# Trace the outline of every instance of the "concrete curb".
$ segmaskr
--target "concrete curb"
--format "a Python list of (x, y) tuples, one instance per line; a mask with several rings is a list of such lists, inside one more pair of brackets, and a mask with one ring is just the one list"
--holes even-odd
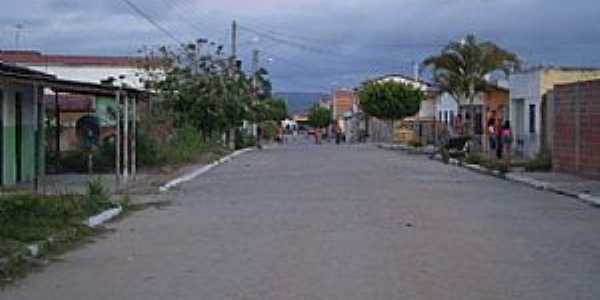
[(540, 181), (533, 178), (526, 177), (513, 173), (502, 173), (496, 170), (491, 170), (477, 165), (465, 164), (455, 159), (450, 159), (449, 163), (452, 165), (459, 166), (482, 174), (496, 177), (513, 182), (523, 184), (536, 189), (546, 191), (565, 196), (577, 199), (585, 203), (596, 207), (600, 207), (600, 197), (588, 194), (581, 194), (558, 187), (546, 182)]
[(208, 165), (199, 168), (189, 173), (174, 179), (170, 181), (163, 185), (159, 188), (160, 192), (166, 192), (175, 187), (183, 183), (188, 182), (194, 179), (199, 176), (204, 174), (216, 167), (229, 161), (236, 157), (253, 150), (253, 148), (248, 148), (236, 151), (231, 154), (220, 159)]
[(109, 221), (118, 216), (123, 212), (123, 208), (119, 205), (118, 207), (105, 211), (95, 216), (90, 217), (85, 223), (88, 227), (95, 228)]
[[(91, 228), (96, 228), (101, 225), (113, 219), (118, 216), (124, 211), (121, 205), (115, 208), (109, 209), (97, 215), (88, 218), (83, 224)], [(31, 257), (36, 258), (40, 257), (43, 253), (50, 245), (56, 241), (56, 236), (53, 236), (44, 241), (42, 241), (32, 244), (25, 246), (26, 255)]]
[(380, 143), (376, 146), (381, 149), (395, 151), (402, 151), (406, 152), (410, 154), (425, 155), (430, 155), (434, 154), (437, 150), (426, 147), (420, 148), (415, 148), (407, 145), (401, 144), (394, 144)]

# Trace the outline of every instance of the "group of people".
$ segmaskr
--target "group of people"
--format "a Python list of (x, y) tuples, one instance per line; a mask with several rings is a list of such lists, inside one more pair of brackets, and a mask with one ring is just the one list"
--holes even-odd
[(502, 118), (498, 117), (496, 112), (492, 110), (491, 117), (487, 120), (486, 131), (488, 144), (487, 145), (488, 152), (492, 158), (494, 157), (498, 159), (506, 158), (507, 161), (510, 161), (512, 150), (513, 138), (513, 134), (509, 120), (503, 120)]

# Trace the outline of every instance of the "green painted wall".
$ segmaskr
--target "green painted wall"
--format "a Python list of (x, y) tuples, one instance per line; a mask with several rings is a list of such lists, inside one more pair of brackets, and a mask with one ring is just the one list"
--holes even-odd
[(16, 184), (16, 179), (17, 175), (16, 164), (15, 157), (16, 159), (16, 128), (13, 126), (5, 126), (3, 129), (3, 166), (2, 185), (12, 185)]
[[(3, 160), (2, 173), (2, 185), (15, 185), (17, 182), (17, 164), (19, 164), (21, 171), (21, 182), (31, 182), (35, 176), (35, 134), (36, 128), (34, 127), (35, 119), (33, 101), (33, 87), (26, 85), (21, 85), (4, 83), (0, 84), (4, 97), (2, 102), (3, 110), (3, 128), (1, 129), (3, 134), (2, 153)], [(21, 139), (21, 143), (17, 146), (16, 134), (16, 109), (15, 107), (17, 91), (20, 95), (22, 114)], [(21, 162), (16, 162), (17, 147), (21, 149)]]
[(95, 115), (101, 120), (101, 126), (115, 126), (116, 124), (115, 120), (113, 115), (111, 115), (110, 111), (116, 111), (116, 106), (115, 99), (111, 97), (96, 97), (96, 111)]
[(22, 181), (27, 182), (33, 181), (35, 173), (35, 131), (33, 126), (24, 125), (22, 128), (21, 155), (22, 155), (21, 166), (21, 177)]

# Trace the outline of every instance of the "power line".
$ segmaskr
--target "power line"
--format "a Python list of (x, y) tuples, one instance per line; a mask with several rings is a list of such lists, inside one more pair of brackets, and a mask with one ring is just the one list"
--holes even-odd
[[(166, 0), (162, 0), (163, 2), (167, 2), (173, 7), (177, 10), (177, 9), (181, 8), (189, 13), (192, 12), (192, 13), (197, 11), (197, 8), (187, 1), (178, 1)], [(202, 19), (194, 19), (194, 21), (189, 21), (189, 24), (196, 29), (202, 32), (205, 32), (196, 24), (200, 23), (208, 27), (206, 22), (198, 22)], [(211, 30), (217, 32), (216, 36), (220, 36), (228, 34), (228, 31), (223, 29)], [(186, 19), (185, 15), (178, 13), (183, 19)], [(194, 13), (195, 16), (200, 14)], [(206, 16), (210, 17), (209, 15)]]
[(135, 12), (140, 16), (143, 18), (157, 29), (166, 35), (174, 41), (179, 44), (185, 44), (181, 41), (177, 37), (147, 14), (144, 11), (129, 0), (121, 0), (125, 3)]

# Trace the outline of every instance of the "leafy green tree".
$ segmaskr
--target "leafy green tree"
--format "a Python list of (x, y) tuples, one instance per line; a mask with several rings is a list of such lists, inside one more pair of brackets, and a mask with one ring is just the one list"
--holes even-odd
[[(174, 50), (164, 47), (154, 50), (146, 50), (147, 56), (141, 61), (145, 67), (147, 80), (146, 85), (154, 91), (161, 98), (159, 111), (164, 114), (169, 114), (174, 120), (175, 126), (180, 128), (190, 125), (201, 132), (206, 140), (225, 132), (230, 139), (229, 133), (241, 126), (243, 120), (251, 120), (254, 116), (254, 105), (258, 96), (253, 86), (253, 80), (249, 78), (239, 69), (231, 67), (231, 60), (224, 56), (223, 47), (211, 44), (207, 53), (200, 53), (196, 44), (188, 44)], [(267, 70), (261, 70), (259, 81), (262, 93), (270, 93), (270, 83), (266, 78)]]
[[(461, 103), (466, 100), (470, 107), (470, 112), (471, 120), (474, 120), (474, 101), (477, 94), (485, 90), (487, 83), (485, 79), (487, 76), (498, 72), (502, 72), (507, 76), (511, 71), (519, 69), (520, 63), (518, 56), (513, 53), (503, 49), (499, 46), (491, 42), (481, 42), (473, 35), (468, 35), (464, 40), (452, 42), (444, 48), (439, 55), (430, 57), (424, 61), (424, 64), (433, 71), (434, 80), (441, 89), (451, 95)], [(475, 124), (471, 121), (470, 128), (471, 133), (474, 133)]]
[(390, 121), (394, 129), (393, 122), (414, 115), (419, 111), (421, 103), (425, 97), (424, 93), (419, 89), (410, 85), (393, 81), (379, 82), (374, 81), (364, 84), (359, 92), (360, 105), (363, 111), (367, 114), (383, 120)]
[(312, 108), (309, 115), (309, 121), (308, 121), (310, 125), (316, 128), (323, 128), (329, 126), (332, 122), (332, 114), (330, 110), (321, 106), (317, 104), (315, 104)]
[(255, 106), (256, 121), (261, 122), (270, 120), (279, 122), (287, 118), (288, 114), (287, 106), (286, 102), (278, 99), (265, 99), (267, 100), (258, 101)]

